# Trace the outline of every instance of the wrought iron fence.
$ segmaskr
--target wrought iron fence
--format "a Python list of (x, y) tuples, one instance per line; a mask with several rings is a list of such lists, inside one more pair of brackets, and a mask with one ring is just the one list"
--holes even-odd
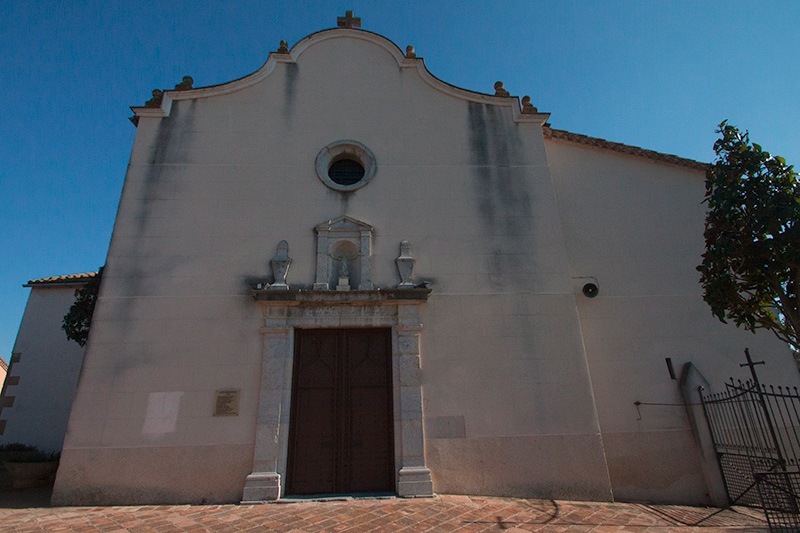
[(798, 514), (798, 494), (800, 494), (800, 471), (790, 472), (755, 472), (755, 478), (763, 504), (763, 508), (771, 531), (793, 533), (800, 531), (800, 514)]
[(743, 382), (731, 380), (719, 394), (700, 395), (731, 504), (749, 505), (764, 508), (772, 531), (800, 531), (800, 416), (800, 390), (796, 387), (765, 386), (760, 384), (754, 366), (761, 363), (753, 363), (746, 350), (747, 362), (754, 379)]

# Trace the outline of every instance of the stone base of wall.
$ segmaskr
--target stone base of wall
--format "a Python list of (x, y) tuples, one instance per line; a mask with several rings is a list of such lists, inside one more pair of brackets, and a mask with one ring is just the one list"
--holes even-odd
[(113, 505), (239, 503), (242, 498), (245, 477), (252, 471), (253, 444), (179, 447), (125, 448), (93, 448), (67, 449), (63, 451), (52, 497), (52, 505)]
[(631, 501), (652, 502), (665, 504), (710, 505), (711, 501), (704, 479), (699, 449), (689, 429), (683, 430), (609, 433), (603, 435), (615, 499), (619, 501)]
[(551, 435), (544, 436), (431, 439), (426, 440), (426, 462), (432, 473), (435, 492), (440, 493), (576, 500), (611, 501), (613, 498), (600, 435)]

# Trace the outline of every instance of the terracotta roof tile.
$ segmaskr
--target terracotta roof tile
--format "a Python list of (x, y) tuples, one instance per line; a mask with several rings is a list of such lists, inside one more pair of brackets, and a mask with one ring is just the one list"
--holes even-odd
[(97, 275), (97, 272), (88, 272), (90, 273), (85, 273), (66, 275), (30, 280), (22, 286), (27, 287), (38, 285), (59, 284), (76, 284), (85, 282)]
[(608, 141), (604, 139), (574, 133), (563, 130), (553, 129), (545, 126), (543, 129), (544, 138), (589, 146), (653, 160), (664, 163), (691, 168), (696, 170), (705, 171), (709, 166), (709, 164), (669, 154), (666, 154), (629, 145)]

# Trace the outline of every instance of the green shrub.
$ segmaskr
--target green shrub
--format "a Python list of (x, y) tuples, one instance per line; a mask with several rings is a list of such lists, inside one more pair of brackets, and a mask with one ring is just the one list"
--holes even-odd
[(60, 457), (60, 453), (50, 452), (44, 452), (37, 449), (21, 452), (13, 458), (10, 462), (23, 463), (35, 463), (57, 461)]
[(34, 446), (18, 443), (8, 443), (6, 444), (0, 445), (0, 452), (18, 452), (35, 451), (38, 449)]

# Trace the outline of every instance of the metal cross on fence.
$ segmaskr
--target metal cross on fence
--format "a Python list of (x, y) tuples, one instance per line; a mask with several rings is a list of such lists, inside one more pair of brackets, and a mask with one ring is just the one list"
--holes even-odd
[(755, 366), (760, 365), (764, 365), (765, 363), (764, 361), (754, 362), (752, 360), (748, 348), (745, 348), (745, 354), (747, 362), (739, 365), (741, 367), (748, 366), (750, 370), (754, 383), (758, 389), (760, 386), (760, 382), (758, 378), (757, 374), (755, 370)]
[(740, 367), (748, 366), (750, 370), (753, 380), (753, 386), (764, 413), (764, 419), (767, 425), (768, 430), (780, 464), (785, 467), (786, 463), (772, 419), (771, 412), (768, 408), (767, 402), (764, 395), (764, 390), (761, 385), (754, 366), (765, 364), (765, 361), (753, 362), (748, 348), (745, 348), (745, 356), (748, 363), (740, 364)]
[(337, 26), (345, 28), (361, 28), (361, 17), (353, 17), (353, 11), (346, 11), (345, 16), (343, 17), (337, 17)]

